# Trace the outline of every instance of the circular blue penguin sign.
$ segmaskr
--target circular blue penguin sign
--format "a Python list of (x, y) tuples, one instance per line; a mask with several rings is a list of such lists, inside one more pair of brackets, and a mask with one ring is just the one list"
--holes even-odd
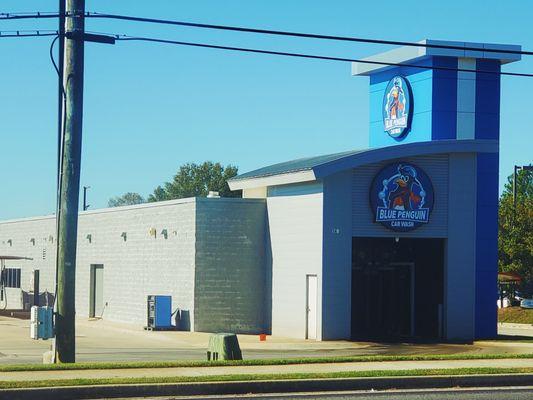
[(394, 76), (389, 82), (385, 90), (383, 101), (383, 119), (384, 129), (392, 138), (401, 139), (409, 132), (412, 116), (412, 97), (411, 90), (408, 80), (401, 76)]
[(432, 182), (424, 171), (412, 163), (404, 162), (396, 162), (385, 167), (375, 176), (370, 189), (370, 201), (372, 210), (375, 216), (375, 221), (392, 230), (403, 232), (410, 231), (428, 223), (430, 215), (433, 209), (434, 193)]

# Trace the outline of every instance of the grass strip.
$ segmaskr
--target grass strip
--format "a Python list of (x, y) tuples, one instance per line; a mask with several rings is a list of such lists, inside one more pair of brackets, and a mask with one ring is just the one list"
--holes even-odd
[(301, 379), (331, 379), (354, 378), (383, 377), (440, 376), (475, 375), (516, 374), (533, 374), (533, 368), (499, 368), (486, 367), (482, 368), (471, 368), (408, 370), (351, 371), (324, 373), (300, 373), (278, 374), (246, 374), (176, 377), (150, 377), (128, 378), (99, 378), (95, 379), (89, 378), (65, 379), (30, 381), (0, 381), (0, 389), (13, 389), (70, 386), (114, 385), (129, 384), (155, 384), (223, 382), (246, 381), (294, 380)]
[(511, 307), (500, 309), (498, 309), (498, 322), (509, 323), (533, 324), (533, 309), (522, 309), (521, 307), (515, 306), (516, 307)]
[(226, 361), (197, 361), (193, 360), (171, 361), (114, 362), (97, 362), (62, 364), (28, 364), (0, 365), (0, 372), (35, 371), (64, 370), (117, 369), (162, 368), (195, 367), (238, 366), (287, 365), (296, 364), (315, 364), (361, 362), (402, 361), (427, 361), (450, 360), (473, 360), (496, 359), (533, 359), (533, 353), (528, 354), (455, 354), (433, 355), (371, 355), (345, 356), (274, 359), (258, 359)]

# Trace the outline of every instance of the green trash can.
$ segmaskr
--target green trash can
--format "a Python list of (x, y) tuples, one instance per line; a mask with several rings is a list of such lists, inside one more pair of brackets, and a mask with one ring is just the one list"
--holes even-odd
[(209, 343), (207, 353), (207, 361), (228, 360), (242, 360), (242, 355), (236, 334), (226, 333), (219, 333), (215, 334), (212, 334), (209, 339)]

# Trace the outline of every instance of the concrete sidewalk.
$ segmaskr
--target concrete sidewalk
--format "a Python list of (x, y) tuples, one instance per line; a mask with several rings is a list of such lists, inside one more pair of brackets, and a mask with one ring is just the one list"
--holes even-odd
[(249, 366), (186, 367), (168, 368), (115, 369), (34, 371), (0, 372), (0, 381), (33, 381), (59, 379), (92, 378), (96, 379), (117, 378), (172, 377), (193, 377), (225, 375), (278, 374), (278, 375), (294, 373), (323, 373), (384, 370), (419, 370), (465, 368), (533, 368), (533, 359), (483, 359), (481, 360), (451, 360), (415, 361), (360, 362), (281, 365)]

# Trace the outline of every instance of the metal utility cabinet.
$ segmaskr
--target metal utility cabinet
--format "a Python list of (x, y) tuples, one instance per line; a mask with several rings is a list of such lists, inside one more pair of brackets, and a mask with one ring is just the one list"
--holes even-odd
[(152, 295), (147, 296), (147, 329), (151, 330), (164, 329), (171, 329), (172, 327), (171, 321), (172, 307), (172, 296)]

